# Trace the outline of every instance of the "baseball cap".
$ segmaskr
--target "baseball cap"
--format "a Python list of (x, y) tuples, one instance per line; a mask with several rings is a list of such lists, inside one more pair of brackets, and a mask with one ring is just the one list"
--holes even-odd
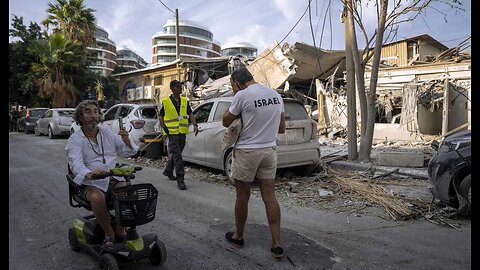
[(174, 80), (170, 82), (170, 86), (171, 90), (173, 88), (181, 88), (183, 84), (183, 82), (176, 80)]

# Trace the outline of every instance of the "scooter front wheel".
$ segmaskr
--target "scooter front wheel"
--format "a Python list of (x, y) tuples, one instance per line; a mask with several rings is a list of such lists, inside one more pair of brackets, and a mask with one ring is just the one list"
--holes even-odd
[(69, 228), (68, 232), (69, 244), (72, 250), (75, 251), (79, 251), (80, 249), (78, 242), (78, 241), (75, 230), (74, 228)]
[(148, 259), (152, 265), (160, 265), (165, 261), (167, 256), (167, 252), (165, 246), (162, 241), (161, 242), (158, 238), (155, 242), (155, 243), (151, 249)]
[(119, 267), (116, 259), (112, 254), (106, 253), (101, 256), (101, 261), (100, 263), (101, 269), (106, 270), (119, 270)]

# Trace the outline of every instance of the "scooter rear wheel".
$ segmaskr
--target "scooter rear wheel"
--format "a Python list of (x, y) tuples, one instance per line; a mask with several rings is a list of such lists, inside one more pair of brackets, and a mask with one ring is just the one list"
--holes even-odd
[(165, 246), (161, 240), (157, 239), (150, 252), (148, 259), (152, 265), (160, 265), (165, 261), (167, 256), (167, 252)]
[(101, 256), (101, 261), (100, 263), (101, 269), (106, 270), (119, 270), (119, 267), (116, 259), (112, 254), (106, 253)]
[(80, 249), (79, 245), (78, 244), (78, 240), (76, 235), (75, 230), (74, 228), (69, 228), (68, 232), (69, 244), (72, 250), (75, 251), (79, 251)]

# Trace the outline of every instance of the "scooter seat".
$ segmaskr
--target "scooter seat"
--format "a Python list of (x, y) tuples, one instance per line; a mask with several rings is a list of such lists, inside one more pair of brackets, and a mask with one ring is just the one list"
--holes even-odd
[[(82, 207), (88, 210), (88, 211), (92, 211), (91, 207), (90, 202), (84, 199), (81, 192), (81, 188), (85, 186), (79, 185), (73, 181), (74, 177), (69, 168), (69, 172), (66, 176), (67, 180), (69, 184), (69, 202), (72, 207)], [(113, 210), (114, 208), (114, 204), (112, 200), (107, 198), (107, 206), (108, 210)]]

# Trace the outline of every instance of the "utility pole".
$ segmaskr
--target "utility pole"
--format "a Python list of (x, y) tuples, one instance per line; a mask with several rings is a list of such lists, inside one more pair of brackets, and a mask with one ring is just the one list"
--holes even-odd
[[(175, 28), (176, 40), (176, 58), (177, 62), (180, 59), (179, 33), (179, 18), (178, 9), (175, 9), (176, 24)], [(177, 77), (181, 82), (180, 73), (180, 67), (178, 62), (177, 63), (176, 65), (177, 71)]]
[(347, 131), (348, 153), (348, 160), (357, 160), (358, 156), (357, 147), (356, 120), (356, 105), (355, 82), (355, 70), (352, 47), (352, 30), (349, 23), (349, 16), (352, 16), (352, 0), (346, 0), (344, 9), (343, 20), (345, 27), (346, 55), (346, 65), (347, 81), (346, 85), (347, 89)]
[(175, 29), (176, 39), (176, 59), (178, 60), (180, 58), (179, 43), (179, 18), (178, 9), (175, 9), (176, 25)]

